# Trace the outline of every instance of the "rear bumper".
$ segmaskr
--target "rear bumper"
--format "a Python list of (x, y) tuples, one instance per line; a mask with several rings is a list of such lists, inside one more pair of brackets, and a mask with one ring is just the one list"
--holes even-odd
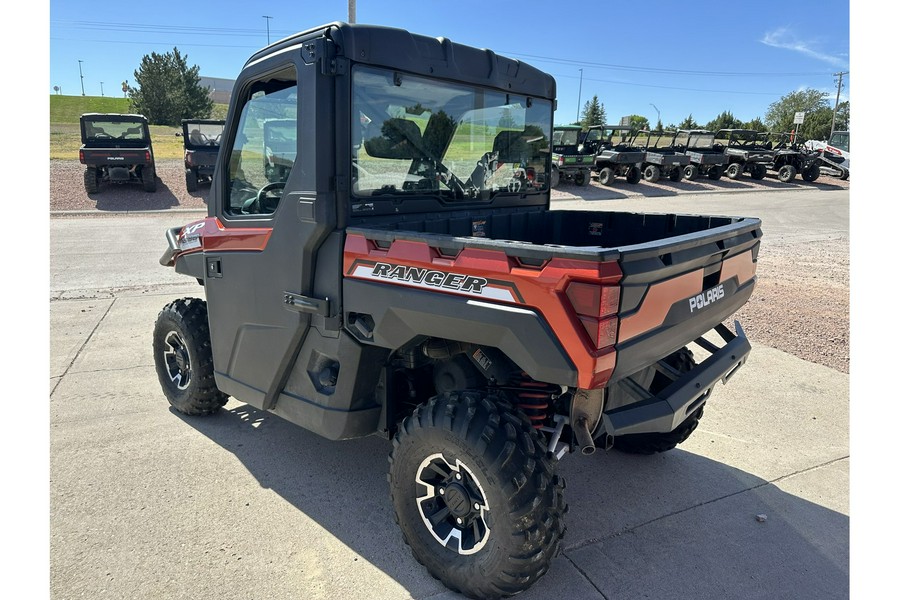
[(722, 324), (716, 326), (715, 330), (725, 342), (724, 346), (718, 347), (702, 336), (694, 342), (712, 354), (691, 370), (672, 380), (670, 384), (655, 396), (629, 378), (621, 381), (635, 397), (643, 398), (637, 402), (604, 413), (598, 433), (605, 433), (610, 436), (642, 433), (671, 432), (706, 402), (717, 382), (726, 383), (747, 360), (751, 347), (739, 323), (735, 321), (735, 334)]

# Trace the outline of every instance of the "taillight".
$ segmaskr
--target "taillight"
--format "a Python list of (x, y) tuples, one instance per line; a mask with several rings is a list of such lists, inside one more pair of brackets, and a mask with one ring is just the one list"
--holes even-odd
[(564, 166), (565, 162), (565, 160), (563, 156), (560, 156), (558, 160), (559, 167), (560, 166)]
[(149, 150), (147, 151), (145, 151), (145, 161), (149, 164), (151, 161), (151, 155)]
[(84, 152), (83, 150), (79, 150), (79, 160), (81, 164), (84, 164), (85, 163)]
[(193, 166), (193, 161), (192, 159), (193, 155), (193, 151), (187, 150), (186, 149), (184, 153), (184, 157), (185, 163), (189, 166)]
[(571, 282), (566, 288), (566, 295), (573, 309), (589, 336), (597, 350), (610, 347), (616, 343), (618, 326), (617, 312), (619, 308), (620, 290), (619, 286), (607, 286), (578, 282)]

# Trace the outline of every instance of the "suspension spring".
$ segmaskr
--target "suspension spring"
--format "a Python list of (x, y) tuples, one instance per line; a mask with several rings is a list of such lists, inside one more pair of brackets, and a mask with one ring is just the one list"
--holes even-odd
[(547, 423), (551, 403), (560, 394), (560, 388), (555, 385), (533, 380), (525, 371), (513, 376), (509, 386), (504, 387), (519, 409), (521, 409), (530, 420), (534, 427), (538, 428)]

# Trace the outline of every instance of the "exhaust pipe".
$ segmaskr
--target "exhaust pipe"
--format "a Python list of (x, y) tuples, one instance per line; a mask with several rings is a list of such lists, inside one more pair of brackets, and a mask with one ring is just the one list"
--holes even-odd
[(587, 425), (587, 418), (584, 416), (578, 416), (572, 425), (572, 428), (579, 446), (583, 455), (590, 455), (594, 453), (596, 448)]

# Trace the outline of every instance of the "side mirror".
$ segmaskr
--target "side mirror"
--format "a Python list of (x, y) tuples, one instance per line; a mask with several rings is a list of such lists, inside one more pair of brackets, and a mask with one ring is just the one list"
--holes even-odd
[(181, 137), (182, 136), (181, 132), (177, 132), (177, 130), (174, 135), (177, 137)]

